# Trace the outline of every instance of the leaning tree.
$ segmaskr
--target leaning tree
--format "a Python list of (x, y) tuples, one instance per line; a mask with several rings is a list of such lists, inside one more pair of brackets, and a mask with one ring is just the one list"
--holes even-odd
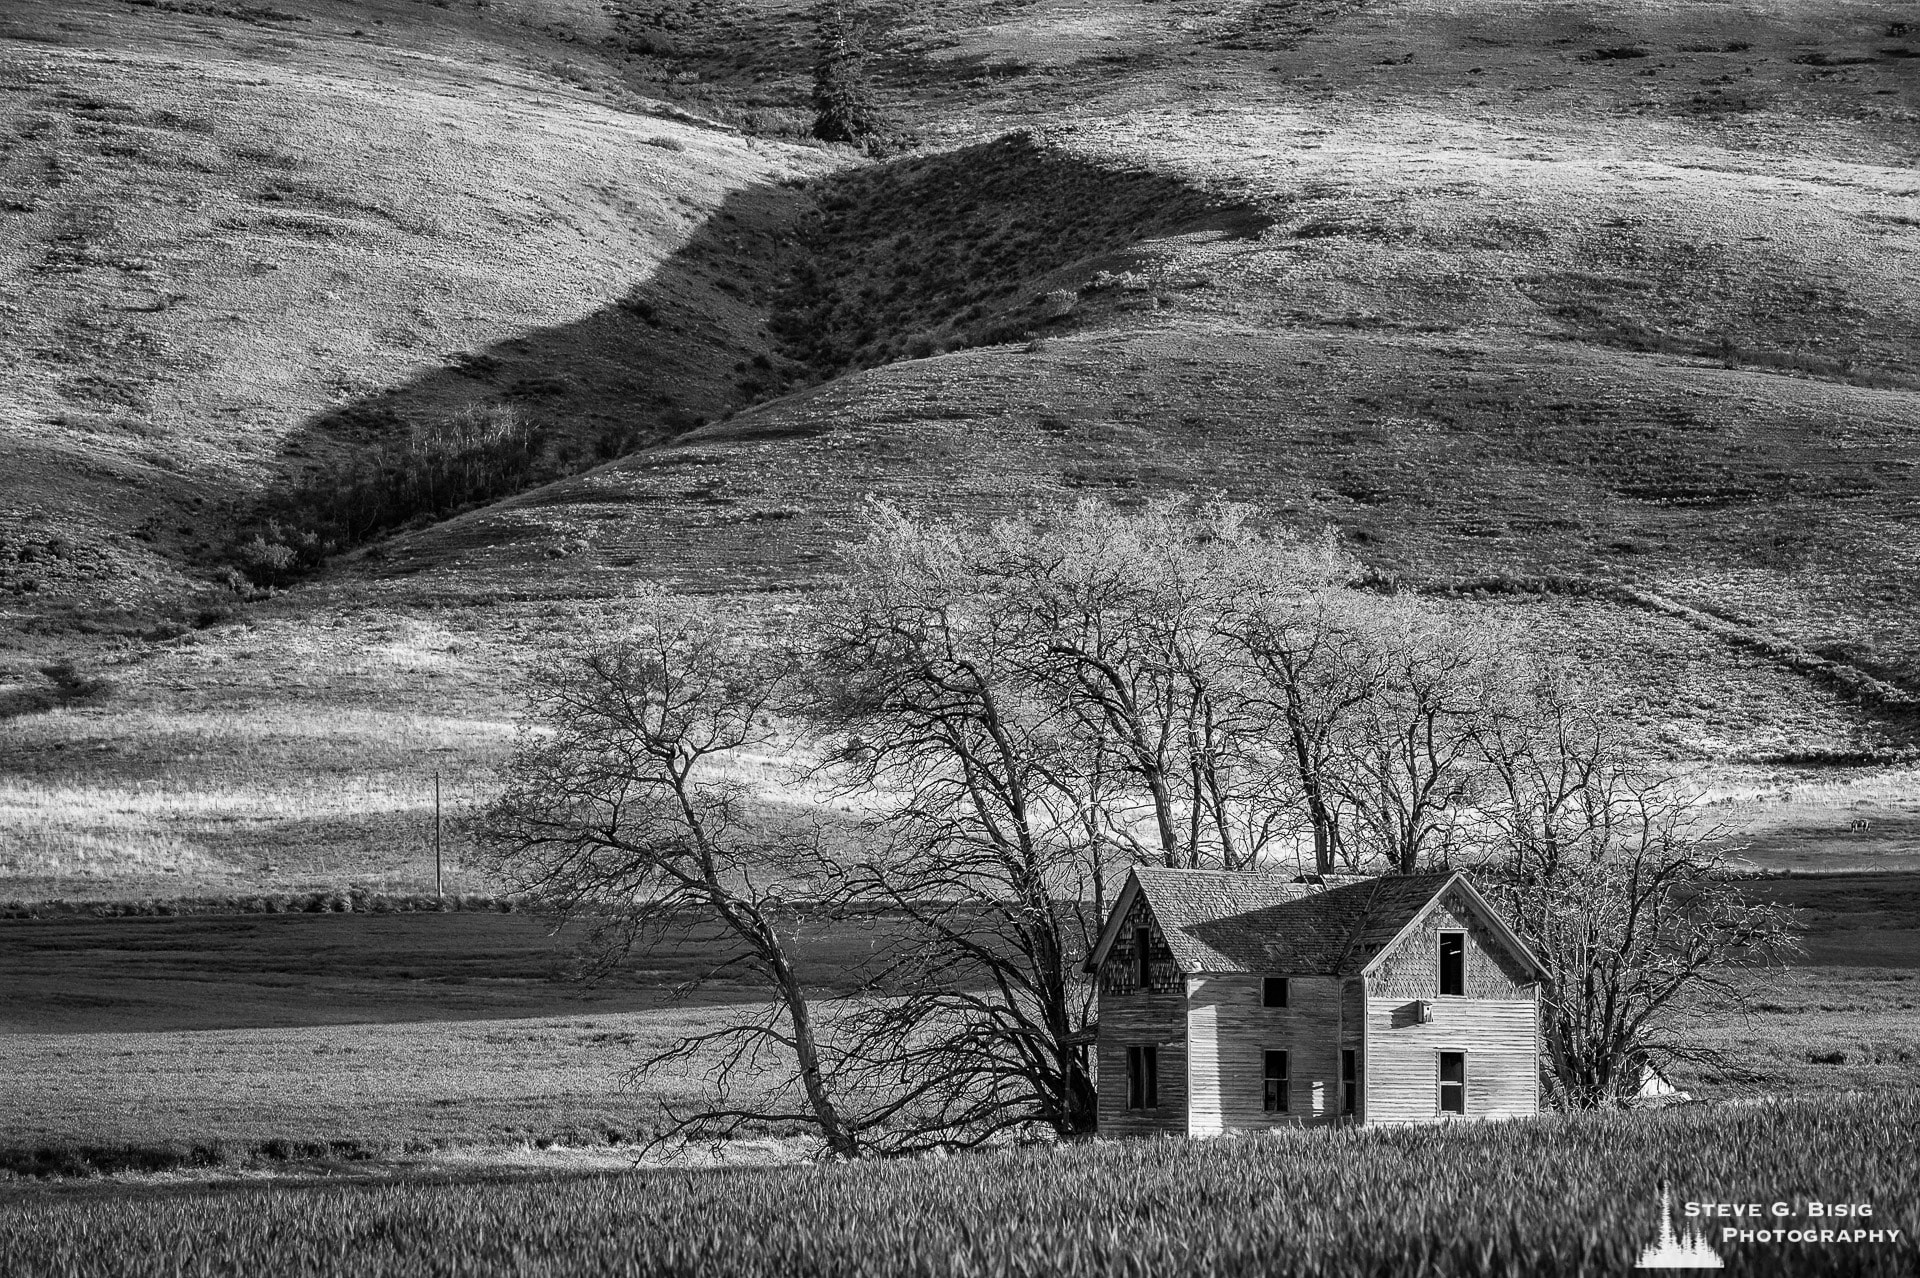
[(703, 602), (648, 593), (626, 602), (627, 633), (583, 644), (536, 667), (527, 685), (527, 711), (503, 792), (485, 815), (480, 843), (490, 869), (545, 912), (585, 927), (589, 968), (601, 971), (657, 944), (718, 932), (726, 954), (709, 976), (745, 970), (771, 995), (767, 1014), (691, 1035), (637, 1067), (640, 1073), (717, 1056), (718, 1097), (708, 1107), (670, 1114), (669, 1134), (726, 1135), (746, 1123), (799, 1122), (817, 1129), (831, 1154), (850, 1157), (862, 1150), (862, 1126), (836, 1088), (836, 1057), (796, 968), (790, 940), (799, 912), (831, 913), (835, 898), (820, 826), (783, 821), (762, 804), (736, 770), (740, 753), (772, 743), (772, 710), (786, 677), (775, 657), (779, 647), (740, 633)]

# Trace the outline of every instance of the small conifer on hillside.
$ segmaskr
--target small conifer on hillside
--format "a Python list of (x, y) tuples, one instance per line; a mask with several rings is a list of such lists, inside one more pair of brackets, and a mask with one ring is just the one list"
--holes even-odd
[(814, 12), (816, 47), (812, 101), (815, 111), (814, 136), (823, 140), (865, 145), (879, 134), (875, 96), (864, 66), (866, 55), (857, 25), (840, 0), (821, 0)]

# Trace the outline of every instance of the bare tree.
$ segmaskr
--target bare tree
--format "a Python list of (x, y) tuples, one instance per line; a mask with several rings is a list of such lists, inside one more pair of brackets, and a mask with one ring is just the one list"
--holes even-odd
[(1476, 739), (1492, 783), (1482, 805), (1493, 828), (1486, 871), (1511, 920), (1548, 971), (1542, 1001), (1548, 1091), (1563, 1108), (1590, 1108), (1620, 1103), (1636, 1094), (1643, 1065), (1710, 1056), (1675, 1031), (1693, 995), (1712, 993), (1738, 1001), (1742, 973), (1778, 963), (1798, 949), (1792, 912), (1748, 896), (1725, 864), (1725, 832), (1705, 819), (1698, 793), (1682, 780), (1650, 768), (1613, 721), (1600, 694), (1537, 659), (1519, 666), (1514, 694), (1488, 706), (1476, 727)]
[[(499, 872), (559, 915), (586, 921), (606, 962), (691, 925), (718, 929), (770, 992), (769, 1015), (687, 1039), (645, 1066), (720, 1054), (721, 1099), (679, 1123), (712, 1135), (765, 1119), (809, 1123), (837, 1156), (964, 1145), (1039, 1126), (1066, 1138), (1093, 1131), (1097, 1102), (1086, 1055), (1093, 990), (1079, 970), (1129, 864), (1252, 868), (1309, 839), (1318, 871), (1478, 862), (1551, 972), (1543, 1000), (1551, 1086), (1563, 1105), (1602, 1105), (1629, 1092), (1643, 1061), (1684, 1051), (1669, 1030), (1682, 999), (1790, 948), (1789, 919), (1737, 892), (1684, 787), (1641, 766), (1594, 692), (1537, 661), (1513, 661), (1511, 638), (1467, 630), (1431, 606), (1370, 596), (1352, 587), (1353, 567), (1330, 543), (1256, 532), (1239, 509), (1164, 501), (1130, 516), (1097, 504), (1012, 519), (980, 532), (875, 506), (868, 531), (789, 649), (736, 633), (696, 600), (639, 599), (632, 633), (565, 658), (537, 674), (507, 790), (489, 813), (485, 843)], [(814, 775), (862, 813), (858, 844), (826, 850), (824, 823), (779, 821), (737, 776), (737, 756), (773, 745), (780, 715), (818, 747)], [(793, 962), (786, 931), (803, 907), (834, 922), (877, 909), (903, 922), (825, 1029)], [(780, 1084), (736, 1100), (730, 1086), (778, 1056)]]
[[(816, 851), (817, 832), (793, 829), (757, 811), (747, 786), (726, 772), (728, 760), (771, 739), (770, 711), (783, 682), (766, 649), (734, 634), (697, 601), (648, 595), (632, 601), (633, 631), (538, 668), (528, 684), (528, 713), (502, 794), (486, 814), (481, 845), (491, 868), (542, 908), (589, 927), (596, 964), (604, 968), (653, 943), (697, 928), (717, 928), (733, 949), (718, 971), (744, 968), (762, 980), (772, 999), (772, 1014), (693, 1036), (640, 1066), (642, 1072), (716, 1051), (722, 1055), (720, 1100), (710, 1108), (676, 1117), (676, 1132), (725, 1133), (748, 1121), (796, 1121), (816, 1127), (832, 1154), (850, 1158), (861, 1151), (861, 1125), (844, 1112), (811, 1004), (780, 929), (800, 903), (819, 908), (831, 879)], [(729, 1087), (738, 1073), (757, 1072), (771, 1059), (785, 1059), (791, 1070), (772, 1094), (794, 1100), (732, 1102)]]
[(815, 614), (813, 720), (849, 743), (840, 755), (841, 785), (882, 802), (873, 824), (878, 846), (855, 873), (859, 894), (886, 901), (911, 921), (883, 980), (897, 994), (867, 1009), (859, 1057), (894, 1086), (893, 1118), (916, 1131), (908, 1146), (969, 1143), (1037, 1121), (1068, 1137), (1093, 1130), (1095, 1099), (1081, 1040), (1092, 995), (1077, 966), (1101, 920), (1113, 868), (1078, 773), (1062, 769), (1072, 727), (1056, 706), (1036, 697), (1021, 663), (1026, 647), (1017, 617), (978, 566), (976, 543), (951, 528), (918, 525), (895, 510), (878, 509), (868, 541), (852, 553), (843, 585)]
[(1119, 783), (1105, 786), (1099, 807), (1105, 835), (1137, 861), (1244, 868), (1252, 863), (1266, 832), (1248, 826), (1248, 808), (1258, 803), (1248, 747), (1255, 724), (1236, 685), (1240, 672), (1218, 623), (1240, 559), (1260, 551), (1238, 507), (1161, 500), (1130, 517), (1089, 501), (1049, 517), (1006, 521), (982, 544), (981, 571), (996, 584), (1021, 639), (1022, 671), (1037, 697), (1059, 708), (1078, 743), (1070, 756), (1095, 762)]
[(1631, 839), (1673, 788), (1673, 780), (1641, 765), (1642, 752), (1620, 729), (1601, 689), (1574, 677), (1548, 656), (1518, 647), (1507, 662), (1504, 686), (1488, 686), (1488, 697), (1470, 723), (1475, 755), (1482, 766), (1481, 813), (1491, 827), (1486, 851), (1524, 876), (1552, 876), (1568, 861), (1591, 860), (1623, 840)]
[(1505, 675), (1485, 638), (1432, 611), (1402, 605), (1377, 613), (1363, 635), (1358, 662), (1366, 694), (1345, 718), (1345, 731), (1334, 739), (1335, 765), (1326, 775), (1352, 815), (1360, 839), (1347, 850), (1356, 867), (1372, 857), (1396, 873), (1413, 874), (1431, 865), (1443, 865), (1475, 836), (1479, 767), (1473, 728), (1489, 699), (1490, 687)]
[[(1348, 565), (1328, 546), (1315, 571), (1294, 574), (1293, 588), (1280, 587), (1263, 576), (1237, 585), (1222, 623), (1251, 676), (1242, 682), (1249, 712), (1256, 717), (1269, 747), (1281, 756), (1277, 763), (1291, 785), (1312, 840), (1314, 871), (1329, 875), (1349, 860), (1343, 841), (1343, 810), (1337, 774), (1345, 759), (1344, 748), (1361, 713), (1378, 692), (1382, 676), (1368, 641), (1375, 609), (1338, 583)], [(1286, 807), (1269, 808), (1277, 818)]]
[(845, 747), (836, 766), (841, 786), (878, 807), (857, 893), (887, 901), (911, 921), (886, 979), (895, 996), (862, 1014), (869, 1036), (857, 1056), (888, 1076), (887, 1092), (912, 1101), (922, 1140), (960, 1141), (1039, 1120), (1065, 1136), (1091, 1131), (1095, 1101), (1083, 1051), (1092, 991), (1077, 968), (1104, 918), (1110, 892), (1131, 863), (1247, 868), (1297, 826), (1295, 788), (1286, 754), (1265, 737), (1266, 717), (1246, 686), (1254, 675), (1226, 619), (1251, 585), (1290, 590), (1328, 576), (1326, 547), (1252, 533), (1241, 509), (1162, 501), (1128, 516), (1096, 503), (1003, 521), (986, 532), (917, 521), (888, 506), (875, 507), (867, 541), (851, 552), (841, 589), (822, 604), (808, 629), (819, 638), (807, 664), (816, 674), (809, 718)]

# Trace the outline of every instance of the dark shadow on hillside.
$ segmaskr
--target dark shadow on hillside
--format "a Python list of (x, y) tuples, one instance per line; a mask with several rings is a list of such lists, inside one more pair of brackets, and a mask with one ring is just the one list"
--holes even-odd
[(774, 318), (788, 354), (821, 376), (946, 351), (1015, 340), (1070, 325), (1081, 287), (1125, 270), (1127, 252), (1145, 240), (1209, 230), (1229, 235), (1256, 236), (1270, 220), (1251, 208), (1226, 203), (1171, 177), (1144, 171), (1118, 171), (1048, 150), (1021, 133), (955, 152), (900, 160), (833, 176), (819, 190), (820, 215)]
[(618, 302), (572, 323), (530, 331), (315, 417), (282, 445), (280, 482), (241, 517), (232, 557), (254, 583), (283, 585), (313, 570), (333, 554), (583, 471), (845, 370), (1071, 327), (1078, 287), (1125, 266), (1129, 249), (1154, 237), (1199, 231), (1252, 235), (1266, 224), (1258, 215), (1159, 174), (1105, 169), (1013, 135), (956, 151), (868, 166), (810, 184), (761, 184), (730, 195), (680, 249)]
[[(1600, 15), (1579, 7), (1539, 7), (1518, 11), (1506, 6), (1479, 6), (1390, 14), (1387, 25), (1355, 33), (1380, 66), (1443, 63), (1452, 55), (1469, 54), (1475, 62), (1499, 61), (1503, 54), (1552, 53), (1558, 64), (1596, 64), (1628, 76), (1661, 66), (1660, 58), (1725, 56), (1730, 62), (1765, 63), (1788, 51), (1788, 75), (1798, 68), (1892, 68), (1913, 55), (1914, 26), (1890, 7), (1879, 13), (1861, 8), (1838, 20), (1839, 7), (1760, 13), (1715, 7), (1652, 6), (1639, 11), (1615, 10)], [(1340, 23), (1361, 13), (1389, 9), (1378, 0), (1258, 0), (1241, 11), (1215, 42), (1222, 48), (1279, 52), (1295, 50), (1307, 38), (1333, 34)], [(1368, 87), (1394, 96), (1396, 86), (1389, 82)], [(1498, 86), (1491, 64), (1486, 83)]]

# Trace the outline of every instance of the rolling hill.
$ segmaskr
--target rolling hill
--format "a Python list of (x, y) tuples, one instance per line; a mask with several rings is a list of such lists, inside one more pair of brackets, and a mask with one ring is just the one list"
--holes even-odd
[[(805, 145), (806, 11), (769, 2), (597, 7), (556, 1), (265, 5), (105, 1), (17, 6), (0, 23), (4, 259), (0, 417), (13, 463), (0, 511), (0, 599), (16, 629), (0, 673), (0, 744), (0, 866), (23, 894), (419, 878), (429, 773), (447, 773), (466, 812), (510, 739), (515, 669), (617, 613), (621, 591), (652, 578), (766, 607), (817, 578), (870, 496), (979, 517), (1041, 501), (1221, 490), (1304, 526), (1332, 525), (1380, 574), (1465, 607), (1518, 612), (1580, 660), (1629, 675), (1650, 749), (1711, 763), (1777, 834), (1784, 792), (1822, 829), (1863, 803), (1896, 815), (1912, 808), (1909, 771), (1795, 773), (1806, 759), (1898, 760), (1915, 738), (1920, 297), (1919, 42), (1895, 5), (1003, 2), (870, 8), (871, 69), (909, 147), (877, 158)], [(324, 497), (460, 438), (475, 425), (526, 432), (538, 456), (466, 505), (363, 526), (322, 573), (235, 612), (218, 585), (250, 535), (289, 536)], [(1914, 855), (1901, 820), (1876, 822), (1848, 863)]]

